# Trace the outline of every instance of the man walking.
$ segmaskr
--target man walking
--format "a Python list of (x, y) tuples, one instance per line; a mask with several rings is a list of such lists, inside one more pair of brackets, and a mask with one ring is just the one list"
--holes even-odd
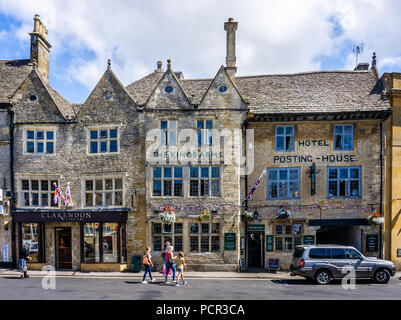
[(29, 257), (28, 246), (26, 244), (20, 249), (19, 256), (19, 267), (21, 274), (21, 279), (25, 278), (29, 278), (29, 276), (27, 274), (27, 268), (26, 261), (32, 259)]

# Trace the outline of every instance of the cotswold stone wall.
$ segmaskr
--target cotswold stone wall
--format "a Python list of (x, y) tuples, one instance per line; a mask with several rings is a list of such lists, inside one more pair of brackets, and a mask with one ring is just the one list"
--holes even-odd
[[(132, 100), (110, 71), (107, 70), (73, 121), (61, 121), (59, 113), (54, 104), (37, 79), (29, 80), (21, 87), (15, 107), (15, 157), (16, 187), (22, 177), (49, 177), (59, 179), (61, 188), (64, 193), (69, 181), (70, 185), (73, 209), (85, 208), (84, 187), (84, 177), (96, 178), (120, 176), (124, 178), (123, 206), (131, 209), (127, 223), (127, 240), (128, 262), (132, 262), (130, 257), (143, 251), (145, 244), (145, 187), (145, 175), (143, 155), (143, 117)], [(37, 126), (42, 126), (55, 129), (56, 142), (54, 154), (45, 155), (31, 154), (25, 154), (23, 145), (25, 129)], [(93, 126), (101, 128), (108, 125), (115, 125), (119, 127), (119, 147), (117, 153), (107, 154), (89, 154), (89, 146), (88, 142), (89, 128)], [(52, 258), (54, 247), (54, 243), (48, 242), (51, 248), (47, 248), (47, 259), (53, 262)], [(78, 256), (80, 253), (80, 241), (73, 243), (73, 250)], [(38, 98), (36, 102), (29, 101), (29, 94), (37, 94)], [(79, 257), (73, 257), (74, 268), (79, 267)], [(113, 98), (107, 99), (106, 92), (111, 92)], [(134, 194), (136, 194), (136, 205), (132, 207)], [(20, 198), (17, 206), (21, 206)]]
[[(238, 206), (240, 205), (240, 173), (238, 163), (225, 163), (224, 152), (224, 142), (221, 146), (222, 155), (212, 156), (212, 160), (208, 161), (201, 157), (202, 161), (198, 161), (199, 152), (192, 160), (184, 157), (177, 162), (174, 158), (172, 162), (158, 163), (147, 157), (146, 179), (147, 235), (147, 242), (152, 249), (152, 222), (159, 223), (158, 210), (163, 205), (173, 205), (177, 216), (177, 223), (183, 222), (183, 248), (188, 264), (220, 264), (224, 263), (237, 264), (239, 259), (240, 219)], [(167, 112), (152, 112), (148, 110), (145, 114), (146, 132), (152, 129), (160, 127), (160, 120), (176, 120), (178, 131), (185, 129), (196, 129), (196, 121), (203, 119), (213, 120), (213, 129), (240, 129), (245, 116), (242, 112), (230, 111), (199, 110), (185, 113), (178, 110), (171, 110)], [(194, 253), (189, 251), (189, 227), (192, 222), (200, 222), (195, 219), (200, 213), (202, 206), (209, 206), (211, 211), (216, 205), (217, 211), (212, 213), (212, 223), (221, 223), (220, 236), (220, 253)], [(189, 194), (190, 166), (218, 166), (220, 170), (220, 197), (191, 197)], [(153, 166), (173, 166), (177, 165), (183, 167), (183, 187), (184, 197), (158, 196), (152, 196), (153, 180)], [(231, 251), (224, 250), (224, 236), (225, 232), (236, 232), (237, 250)], [(145, 143), (148, 150), (154, 142), (150, 140)], [(186, 141), (179, 141), (179, 147)], [(155, 256), (160, 255), (156, 251)]]
[[(254, 194), (253, 199), (248, 201), (249, 211), (253, 212), (257, 210), (262, 219), (258, 224), (265, 224), (265, 235), (274, 235), (274, 223), (302, 223), (304, 235), (315, 235), (316, 242), (316, 229), (309, 227), (309, 219), (366, 219), (370, 213), (366, 208), (379, 212), (380, 206), (380, 121), (346, 121), (344, 122), (304, 122), (282, 123), (250, 123), (249, 128), (254, 130), (255, 143), (254, 147), (255, 161), (255, 168), (248, 178), (248, 189), (250, 190), (262, 171), (271, 168), (299, 168), (299, 176), (300, 194), (298, 199), (291, 199), (267, 200), (268, 187), (267, 182), (267, 172), (264, 176), (260, 185)], [(352, 166), (361, 166), (361, 179), (362, 197), (328, 198), (327, 171), (328, 167), (349, 167)], [(334, 124), (347, 124), (352, 123), (354, 127), (354, 149), (347, 151), (334, 150), (333, 141)], [(281, 152), (275, 152), (275, 129), (276, 125), (293, 125), (295, 132), (295, 151)], [(266, 267), (269, 258), (279, 258), (283, 268), (287, 269), (291, 262), (292, 252), (265, 252), (265, 263)], [(311, 196), (311, 181), (308, 171), (314, 162), (318, 171), (316, 175), (316, 194)], [(378, 234), (379, 228), (371, 225), (368, 229), (360, 231), (362, 239), (361, 248), (366, 249), (366, 234)], [(275, 215), (280, 206), (288, 208), (292, 215), (286, 220), (277, 220)], [(375, 256), (378, 252), (370, 252), (369, 255)], [(252, 220), (251, 224), (255, 224)]]

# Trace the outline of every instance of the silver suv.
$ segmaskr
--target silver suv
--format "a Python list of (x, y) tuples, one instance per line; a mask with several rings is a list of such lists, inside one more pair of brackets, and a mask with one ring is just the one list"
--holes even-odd
[(333, 245), (301, 245), (295, 247), (291, 268), (291, 275), (298, 275), (306, 278), (315, 280), (319, 284), (328, 284), (333, 279), (340, 279), (346, 276), (350, 271), (351, 266), (355, 271), (355, 277), (359, 279), (372, 279), (378, 283), (385, 284), (390, 280), (390, 277), (395, 275), (396, 270), (392, 262), (375, 258), (363, 256), (360, 252), (353, 247), (349, 246)]

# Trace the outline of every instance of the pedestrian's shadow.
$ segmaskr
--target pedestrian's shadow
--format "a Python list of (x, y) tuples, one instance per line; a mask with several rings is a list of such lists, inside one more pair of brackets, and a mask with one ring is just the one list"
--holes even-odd
[(9, 276), (5, 277), (1, 277), (4, 279), (21, 279), (21, 277), (19, 276)]
[(165, 284), (165, 282), (163, 281), (148, 282), (147, 284), (142, 284), (142, 281), (140, 280), (138, 281), (124, 281), (124, 283), (128, 284), (145, 285), (155, 285), (167, 287), (168, 286), (175, 286), (171, 284)]

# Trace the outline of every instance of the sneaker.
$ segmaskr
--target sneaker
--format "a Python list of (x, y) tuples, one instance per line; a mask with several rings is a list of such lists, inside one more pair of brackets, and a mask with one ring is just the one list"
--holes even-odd
[(174, 285), (176, 286), (180, 286), (178, 283), (178, 282)]
[(147, 281), (142, 281), (142, 284), (147, 284)]
[(187, 283), (187, 281), (184, 281), (183, 285), (186, 285)]
[(155, 278), (151, 280), (151, 282), (155, 282), (157, 280)]

